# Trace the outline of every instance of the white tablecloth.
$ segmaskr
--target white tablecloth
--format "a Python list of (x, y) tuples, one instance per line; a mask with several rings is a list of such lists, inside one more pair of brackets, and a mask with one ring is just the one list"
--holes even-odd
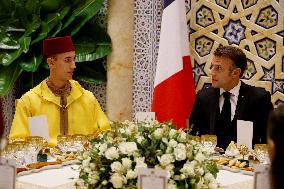
[[(37, 173), (33, 173), (28, 175), (18, 176), (16, 184), (16, 189), (75, 189), (74, 183), (76, 179), (79, 175), (78, 171), (73, 169), (74, 165), (72, 166), (67, 166), (60, 168), (56, 169), (44, 170)], [(222, 189), (253, 189), (253, 176), (248, 175), (244, 175), (240, 173), (233, 173), (229, 171), (224, 170), (220, 170), (217, 177), (217, 180), (220, 185)]]
[(74, 183), (79, 176), (79, 172), (72, 168), (76, 168), (76, 164), (72, 166), (65, 166), (61, 168), (55, 169), (44, 170), (37, 173), (27, 174), (29, 175), (18, 176), (16, 182), (16, 189), (75, 189)]
[(253, 181), (253, 176), (249, 175), (245, 175), (240, 173), (235, 173), (225, 170), (220, 170), (217, 176), (217, 181), (222, 189), (253, 189), (254, 179)]

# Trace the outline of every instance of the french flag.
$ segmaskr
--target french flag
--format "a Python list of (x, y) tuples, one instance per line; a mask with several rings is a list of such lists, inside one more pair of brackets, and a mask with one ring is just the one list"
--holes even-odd
[(187, 120), (189, 117), (194, 103), (195, 95), (195, 88), (189, 53), (189, 43), (186, 19), (185, 0), (164, 0), (164, 8), (162, 18), (161, 32), (156, 71), (156, 75), (154, 85), (154, 89), (152, 105), (152, 111), (155, 112), (157, 120), (161, 122), (170, 121), (179, 128), (187, 128)]

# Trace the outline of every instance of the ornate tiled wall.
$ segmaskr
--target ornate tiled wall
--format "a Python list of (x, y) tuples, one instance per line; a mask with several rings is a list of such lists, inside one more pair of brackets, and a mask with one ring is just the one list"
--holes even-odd
[(162, 12), (162, 6), (163, 4), (161, 0), (135, 0), (134, 17), (134, 46), (133, 79), (133, 115), (137, 112), (142, 112), (151, 111), (151, 103), (156, 65), (159, 41), (160, 27)]
[(187, 14), (188, 25), (190, 29), (190, 49), (193, 60), (193, 70), (195, 74), (195, 81), (198, 90), (206, 85), (210, 85), (209, 69), (212, 58), (211, 54), (220, 44), (225, 45), (236, 45), (243, 49), (248, 59), (248, 67), (243, 77), (244, 81), (253, 85), (262, 87), (271, 92), (273, 104), (284, 100), (284, 90), (283, 86), (284, 82), (284, 49), (283, 45), (284, 29), (284, 11), (283, 0), (215, 0), (191, 0), (192, 9)]
[[(244, 75), (243, 80), (247, 83), (262, 87), (271, 92), (273, 104), (284, 100), (284, 49), (283, 45), (284, 29), (284, 0), (185, 0), (187, 11), (187, 20), (189, 32), (190, 44), (190, 50), (195, 81), (197, 91), (206, 85), (210, 85), (209, 69), (212, 58), (211, 54), (220, 44), (225, 45), (236, 45), (243, 49), (248, 58), (248, 68)], [(134, 113), (140, 111), (150, 111), (157, 55), (158, 42), (160, 29), (162, 8), (162, 0), (144, 1), (137, 0), (135, 5), (135, 34), (134, 65), (134, 84), (133, 93)]]

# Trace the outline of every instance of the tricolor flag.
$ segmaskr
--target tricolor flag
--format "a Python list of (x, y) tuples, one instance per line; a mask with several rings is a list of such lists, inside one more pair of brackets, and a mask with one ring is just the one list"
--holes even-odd
[(152, 111), (156, 113), (157, 120), (161, 122), (164, 121), (171, 121), (179, 128), (186, 128), (187, 126), (186, 122), (190, 115), (194, 103), (195, 95), (195, 89), (189, 53), (189, 42), (187, 29), (185, 3), (184, 0), (164, 0), (164, 8), (162, 18), (160, 41), (159, 47), (155, 81), (154, 86), (154, 91), (152, 105)]

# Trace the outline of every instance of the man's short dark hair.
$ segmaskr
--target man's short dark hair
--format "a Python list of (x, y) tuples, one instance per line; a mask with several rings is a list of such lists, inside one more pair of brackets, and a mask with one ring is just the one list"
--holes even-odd
[(246, 56), (243, 51), (239, 48), (231, 46), (220, 46), (215, 50), (214, 55), (220, 57), (226, 57), (230, 59), (234, 62), (234, 66), (237, 68), (240, 68), (241, 70), (240, 76), (242, 76), (245, 70), (246, 70), (247, 64), (247, 60)]

